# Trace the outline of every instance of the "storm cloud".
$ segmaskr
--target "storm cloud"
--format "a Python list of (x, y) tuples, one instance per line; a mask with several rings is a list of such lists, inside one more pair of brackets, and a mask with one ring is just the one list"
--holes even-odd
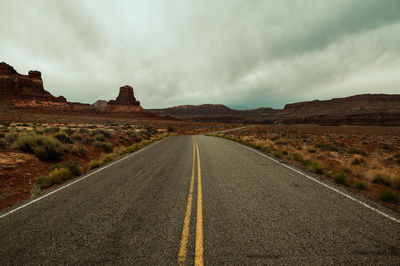
[(400, 93), (400, 0), (328, 0), (238, 1), (234, 0), (220, 1), (103, 1), (96, 0), (76, 1), (39, 1), (1, 0), (0, 5), (0, 61), (5, 61), (22, 74), (36, 68), (42, 72), (45, 88), (56, 96), (63, 95), (70, 101), (93, 102), (99, 99), (115, 99), (119, 87), (128, 83), (135, 88), (135, 94), (145, 108), (156, 108), (184, 104), (221, 103), (232, 107), (251, 108), (266, 106), (281, 108), (285, 103), (318, 99), (327, 99), (365, 93)]

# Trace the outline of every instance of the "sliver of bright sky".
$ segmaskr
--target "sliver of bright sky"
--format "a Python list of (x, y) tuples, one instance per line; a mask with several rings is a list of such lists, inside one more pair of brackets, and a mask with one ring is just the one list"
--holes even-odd
[(0, 60), (12, 65), (19, 73), (25, 74), (32, 69), (41, 70), (46, 89), (56, 96), (63, 95), (70, 101), (92, 103), (99, 99), (111, 100), (116, 97), (120, 86), (128, 84), (134, 87), (136, 97), (145, 108), (157, 108), (185, 104), (219, 103), (242, 108), (254, 108), (262, 106), (282, 108), (286, 103), (318, 99), (328, 99), (366, 93), (400, 93), (400, 0), (326, 0), (238, 1), (234, 0), (202, 1), (155, 1), (151, 0), (135, 1), (109, 1), (93, 0), (77, 1), (1, 0), (0, 5)]

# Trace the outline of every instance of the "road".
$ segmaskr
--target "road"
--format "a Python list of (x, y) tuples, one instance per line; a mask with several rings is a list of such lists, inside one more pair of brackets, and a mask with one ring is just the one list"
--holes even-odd
[(0, 215), (0, 265), (45, 264), (77, 264), (194, 265), (204, 265), (305, 264), (375, 264), (400, 265), (400, 215), (359, 196), (348, 193), (352, 198), (339, 194), (342, 189), (324, 181), (325, 186), (309, 178), (236, 143), (221, 138), (202, 136), (178, 136), (165, 139), (91, 174), (50, 192), (34, 202), (26, 202), (13, 212), (3, 211)]

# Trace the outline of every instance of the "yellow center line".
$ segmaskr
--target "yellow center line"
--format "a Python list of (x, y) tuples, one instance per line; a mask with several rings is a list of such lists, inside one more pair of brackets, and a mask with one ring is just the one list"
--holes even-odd
[(192, 172), (190, 186), (186, 211), (183, 228), (178, 257), (178, 264), (180, 265), (184, 265), (186, 260), (187, 248), (188, 239), (189, 235), (190, 223), (191, 211), (192, 207), (193, 193), (194, 184), (195, 168), (195, 145), (194, 138), (192, 138), (193, 144), (193, 157)]
[(197, 209), (196, 234), (195, 258), (195, 265), (199, 265), (200, 266), (204, 265), (203, 252), (204, 252), (203, 245), (203, 222), (202, 201), (202, 193), (201, 174), (200, 159), (198, 145), (197, 140), (194, 138), (196, 145), (198, 168), (198, 188)]
[(198, 180), (197, 187), (197, 206), (196, 229), (195, 256), (195, 260), (194, 264), (200, 266), (204, 266), (203, 252), (204, 254), (203, 243), (203, 223), (202, 200), (202, 194), (201, 173), (200, 160), (198, 144), (196, 139), (192, 136), (193, 146), (193, 155), (192, 172), (189, 192), (182, 234), (178, 256), (178, 265), (185, 265), (187, 256), (187, 248), (190, 230), (190, 224), (192, 208), (193, 194), (194, 189), (195, 169), (196, 153), (197, 155)]

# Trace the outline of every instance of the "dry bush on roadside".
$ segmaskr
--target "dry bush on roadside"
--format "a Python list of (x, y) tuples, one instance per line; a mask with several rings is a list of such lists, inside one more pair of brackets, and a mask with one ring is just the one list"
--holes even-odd
[(52, 166), (48, 169), (48, 173), (49, 173), (56, 169), (65, 168), (70, 170), (72, 175), (74, 176), (78, 176), (81, 175), (82, 171), (82, 170), (78, 162), (69, 160), (69, 161), (58, 163)]
[(110, 153), (114, 152), (113, 151), (113, 147), (111, 143), (102, 141), (96, 141), (93, 145), (98, 148), (102, 148), (105, 152)]
[(72, 175), (71, 171), (69, 169), (65, 168), (56, 168), (47, 175), (43, 177), (40, 178), (38, 182), (41, 188), (46, 188), (51, 186), (55, 184), (59, 184), (69, 179)]
[(92, 169), (100, 167), (102, 164), (103, 163), (97, 160), (92, 160), (89, 164), (89, 168)]
[(348, 179), (346, 175), (342, 170), (341, 172), (337, 173), (334, 179), (335, 182), (339, 184), (341, 184), (347, 186), (348, 184)]
[(64, 149), (63, 145), (57, 140), (52, 137), (46, 136), (42, 136), (34, 134), (21, 134), (18, 138), (13, 145), (16, 149), (22, 150), (22, 151), (35, 154), (38, 158), (44, 161), (48, 161), (57, 160), (62, 156)]
[(112, 161), (114, 156), (112, 155), (114, 154), (109, 154), (105, 156), (102, 161), (104, 163), (102, 164)]
[(380, 194), (380, 199), (383, 201), (397, 204), (396, 203), (400, 202), (400, 198), (393, 190), (389, 189), (383, 189)]
[(380, 169), (382, 170), (370, 169), (372, 170), (368, 170), (365, 174), (365, 178), (371, 182), (388, 186), (391, 186), (392, 184), (392, 178), (393, 180), (392, 173), (387, 169)]
[(17, 139), (19, 134), (15, 131), (13, 131), (9, 132), (9, 133), (5, 135), (5, 141), (9, 144), (7, 145), (12, 145)]

